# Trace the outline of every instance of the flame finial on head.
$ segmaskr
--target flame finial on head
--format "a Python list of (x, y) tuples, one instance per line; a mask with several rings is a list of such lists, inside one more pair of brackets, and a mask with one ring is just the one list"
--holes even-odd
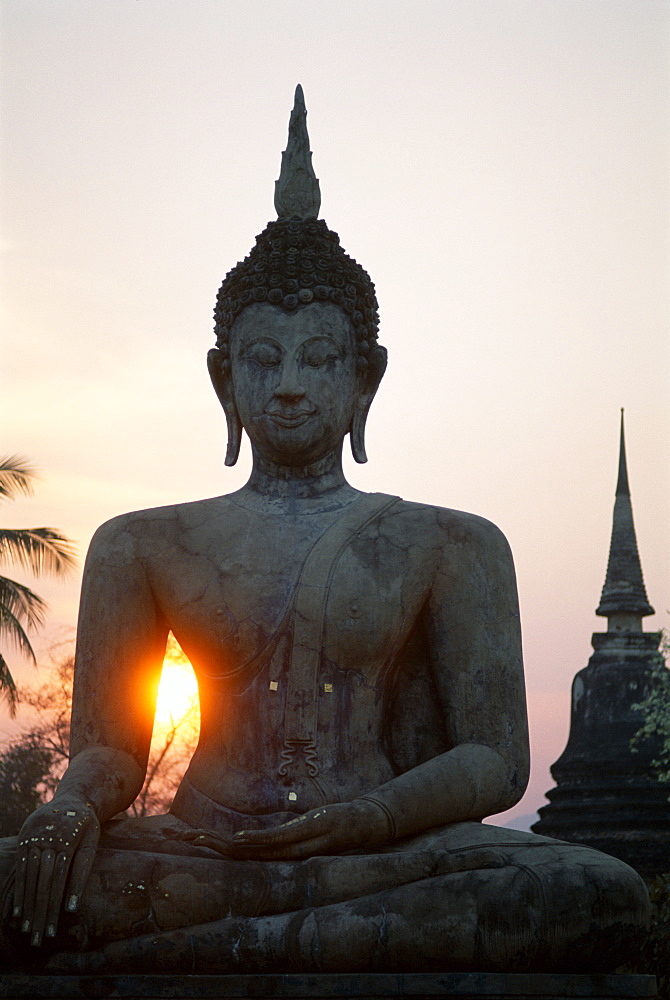
[(287, 148), (282, 154), (280, 177), (275, 183), (274, 203), (279, 219), (287, 218), (314, 219), (318, 217), (321, 199), (319, 183), (313, 168), (306, 121), (307, 114), (302, 88), (299, 83), (296, 88), (294, 104), (289, 123)]

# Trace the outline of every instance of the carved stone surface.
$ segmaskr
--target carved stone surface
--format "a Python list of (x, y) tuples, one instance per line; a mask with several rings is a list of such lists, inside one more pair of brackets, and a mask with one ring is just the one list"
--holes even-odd
[[(0, 884), (8, 917), (0, 954), (6, 968), (51, 976), (70, 974), (362, 972), (606, 971), (620, 964), (644, 932), (650, 901), (638, 874), (604, 854), (479, 822), (519, 801), (528, 779), (529, 755), (517, 595), (511, 552), (501, 531), (478, 516), (353, 489), (342, 474), (342, 442), (349, 433), (355, 458), (365, 461), (365, 420), (386, 365), (386, 352), (377, 342), (377, 306), (371, 279), (340, 249), (338, 237), (310, 218), (268, 225), (260, 248), (225, 278), (217, 305), (217, 346), (208, 355), (209, 371), (229, 424), (228, 464), (235, 462), (243, 428), (251, 440), (254, 467), (247, 486), (227, 496), (126, 514), (103, 525), (91, 543), (82, 586), (72, 718), (71, 763), (53, 799), (28, 818), (19, 835), (18, 862), (15, 839), (0, 844)], [(193, 664), (199, 682), (202, 720), (199, 745), (168, 816), (115, 820), (141, 790), (152, 730), (155, 695), (169, 629)]]
[(7, 1000), (60, 999), (122, 998), (128, 1000), (191, 1000), (246, 997), (281, 998), (301, 1000), (333, 1000), (340, 997), (381, 1000), (397, 997), (412, 997), (416, 1000), (450, 996), (466, 1000), (508, 1000), (514, 996), (528, 1000), (650, 1000), (656, 996), (656, 977), (639, 975), (592, 975), (460, 973), (386, 974), (340, 974), (335, 975), (199, 976), (148, 976), (52, 977), (6, 976), (0, 983), (0, 999)]

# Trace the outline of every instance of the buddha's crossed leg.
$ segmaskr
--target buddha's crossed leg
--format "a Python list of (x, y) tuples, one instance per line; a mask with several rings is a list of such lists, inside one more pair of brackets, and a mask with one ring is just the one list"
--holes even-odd
[[(620, 964), (647, 916), (648, 901), (642, 880), (630, 868), (600, 853), (517, 832), (469, 823), (431, 832), (377, 854), (318, 857), (299, 862), (248, 862), (218, 857), (209, 851), (193, 851), (193, 856), (103, 848), (99, 853), (78, 914), (64, 919), (58, 938), (42, 961), (44, 972), (232, 972), (414, 970), (596, 971)], [(168, 850), (181, 849), (178, 844), (166, 844)]]

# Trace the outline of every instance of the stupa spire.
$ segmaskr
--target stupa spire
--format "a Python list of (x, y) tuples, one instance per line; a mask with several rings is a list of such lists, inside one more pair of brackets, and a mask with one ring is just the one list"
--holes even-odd
[(624, 409), (621, 407), (620, 430), (620, 445), (618, 475), (616, 490), (616, 495), (623, 494), (630, 496), (627, 468), (625, 444), (624, 421)]
[(321, 200), (319, 183), (313, 168), (306, 121), (307, 114), (302, 87), (298, 84), (295, 91), (294, 105), (289, 122), (287, 148), (282, 154), (280, 177), (275, 183), (275, 207), (279, 219), (286, 218), (317, 219)]
[(627, 470), (624, 427), (624, 412), (622, 408), (621, 418), (619, 463), (611, 541), (605, 582), (599, 606), (596, 610), (596, 615), (608, 617), (608, 630), (630, 630), (641, 629), (641, 618), (654, 613), (654, 609), (648, 602), (636, 540)]

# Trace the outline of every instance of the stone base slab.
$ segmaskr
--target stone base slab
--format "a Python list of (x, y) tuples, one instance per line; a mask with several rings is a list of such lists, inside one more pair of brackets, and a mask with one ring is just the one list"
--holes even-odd
[(488, 1000), (582, 1000), (652, 1000), (656, 995), (655, 976), (637, 975), (591, 975), (468, 973), (388, 973), (384, 974), (186, 975), (39, 976), (7, 975), (0, 977), (0, 999), (5, 1000), (40, 1000), (44, 997), (65, 1000), (105, 1000), (115, 998), (126, 1000), (225, 1000), (229, 998), (257, 998), (291, 1000), (333, 1000), (344, 997), (374, 1000), (390, 1000), (397, 997), (410, 997), (419, 1000), (450, 996), (465, 1000), (484, 998)]

